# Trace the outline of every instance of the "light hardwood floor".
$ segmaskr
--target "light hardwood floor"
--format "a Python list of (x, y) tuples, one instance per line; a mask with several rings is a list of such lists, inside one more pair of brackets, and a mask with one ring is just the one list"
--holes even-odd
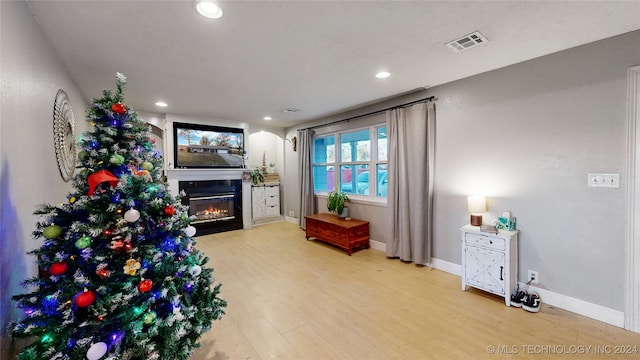
[[(293, 224), (283, 222), (254, 228), (199, 237), (197, 246), (209, 256), (216, 281), (222, 283), (221, 296), (228, 301), (227, 314), (202, 336), (200, 349), (196, 350), (192, 360), (252, 359), (506, 359), (640, 359), (640, 335), (559, 309), (544, 305), (539, 313), (533, 314), (521, 309), (505, 306), (502, 298), (469, 288), (464, 292), (460, 290), (460, 277), (436, 270), (386, 258), (384, 253), (373, 249), (361, 250), (348, 257), (343, 251), (315, 241), (306, 241), (303, 231)], [(633, 352), (634, 346), (637, 351), (631, 355), (615, 354), (616, 350)]]

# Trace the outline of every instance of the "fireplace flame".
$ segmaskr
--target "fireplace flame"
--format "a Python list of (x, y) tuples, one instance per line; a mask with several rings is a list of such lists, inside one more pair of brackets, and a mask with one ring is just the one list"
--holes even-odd
[(208, 220), (220, 218), (227, 217), (229, 216), (229, 212), (228, 209), (223, 209), (215, 208), (212, 206), (207, 209), (205, 209), (198, 211), (195, 215), (197, 220)]

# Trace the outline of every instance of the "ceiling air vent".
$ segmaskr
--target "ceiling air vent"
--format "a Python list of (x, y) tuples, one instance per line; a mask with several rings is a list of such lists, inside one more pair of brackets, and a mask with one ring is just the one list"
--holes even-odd
[(480, 32), (477, 31), (452, 41), (446, 44), (449, 48), (456, 52), (460, 52), (468, 49), (485, 43), (488, 41)]

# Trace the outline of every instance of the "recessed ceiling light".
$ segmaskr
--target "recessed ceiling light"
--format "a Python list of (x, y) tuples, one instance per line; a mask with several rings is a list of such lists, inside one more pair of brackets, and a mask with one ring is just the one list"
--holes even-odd
[(168, 105), (168, 104), (162, 101), (159, 101), (155, 103), (156, 106), (161, 107), (167, 107)]
[(216, 19), (220, 18), (223, 14), (222, 10), (212, 1), (196, 0), (194, 4), (196, 9), (199, 14), (208, 18)]
[(267, 120), (272, 120), (272, 117), (268, 116), (266, 116), (262, 119)]
[(375, 77), (381, 79), (388, 78), (390, 75), (390, 73), (385, 71), (381, 71), (376, 74)]

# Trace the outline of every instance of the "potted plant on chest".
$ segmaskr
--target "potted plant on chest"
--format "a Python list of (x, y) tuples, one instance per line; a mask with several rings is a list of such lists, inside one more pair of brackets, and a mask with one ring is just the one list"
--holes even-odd
[(346, 193), (335, 190), (328, 193), (327, 204), (327, 208), (329, 211), (333, 211), (337, 213), (339, 218), (344, 218), (348, 216), (348, 207), (346, 207), (346, 204), (349, 200), (348, 196)]

